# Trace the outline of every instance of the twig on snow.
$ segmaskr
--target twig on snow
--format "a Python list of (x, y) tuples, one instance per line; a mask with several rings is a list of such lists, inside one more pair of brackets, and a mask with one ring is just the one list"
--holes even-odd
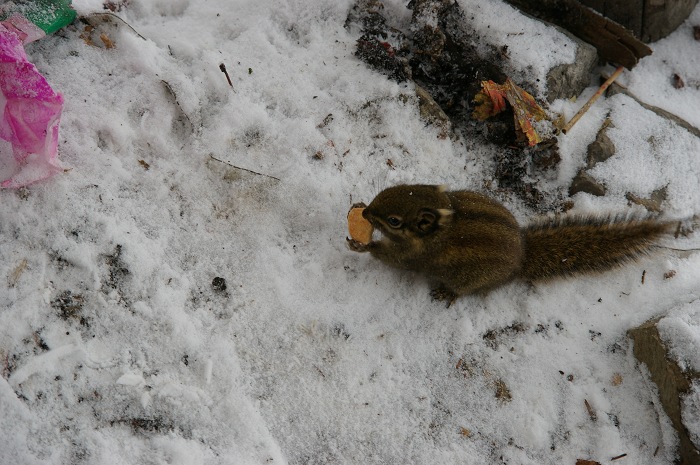
[(129, 28), (139, 37), (145, 41), (148, 40), (144, 36), (137, 31), (128, 23), (123, 19), (117, 15), (113, 13), (107, 12), (95, 12), (97, 13), (92, 13), (81, 17), (81, 19), (86, 19), (96, 17), (109, 17), (114, 18), (118, 20)]
[(605, 91), (617, 78), (621, 74), (624, 69), (624, 66), (619, 66), (615, 71), (601, 86), (598, 90), (562, 129), (562, 133), (566, 134), (576, 123), (590, 108)]
[(210, 158), (211, 158), (216, 161), (226, 164), (236, 169), (248, 172), (252, 174), (253, 174), (266, 177), (273, 179), (277, 181), (281, 181), (281, 179), (273, 176), (261, 173), (234, 165), (226, 161), (217, 158), (210, 154)]
[(232, 81), (227, 71), (226, 67), (224, 63), (219, 64), (219, 68), (225, 75), (228, 82), (228, 83), (234, 92), (235, 92)]

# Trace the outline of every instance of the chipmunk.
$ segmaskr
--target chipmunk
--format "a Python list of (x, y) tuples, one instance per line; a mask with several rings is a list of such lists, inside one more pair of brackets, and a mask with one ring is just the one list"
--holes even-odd
[(539, 220), (524, 227), (520, 226), (511, 212), (498, 202), (482, 194), (465, 190), (448, 191), (442, 186), (420, 185), (400, 185), (383, 190), (361, 213), (383, 235), (382, 239), (364, 244), (348, 238), (348, 247), (355, 252), (367, 252), (392, 267), (420, 272), (439, 284), (431, 293), (433, 299), (447, 301), (448, 307), (459, 295), (484, 294), (497, 287), (518, 278), (532, 282), (567, 276), (605, 271), (633, 260), (651, 249), (656, 239), (670, 230), (674, 223), (645, 218), (578, 216), (571, 215)]

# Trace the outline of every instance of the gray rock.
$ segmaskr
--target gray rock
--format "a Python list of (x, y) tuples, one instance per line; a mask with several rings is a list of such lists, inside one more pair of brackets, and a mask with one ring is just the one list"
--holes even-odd
[(566, 35), (571, 40), (576, 43), (577, 47), (576, 57), (573, 63), (563, 64), (552, 68), (547, 74), (547, 100), (550, 102), (560, 98), (569, 98), (579, 95), (584, 89), (590, 85), (591, 74), (598, 61), (598, 57), (596, 48), (560, 28), (558, 28), (561, 33)]
[(569, 189), (569, 195), (572, 196), (580, 192), (588, 193), (597, 196), (604, 196), (606, 192), (605, 186), (598, 182), (589, 174), (585, 170), (581, 170), (573, 179)]
[(632, 193), (628, 192), (626, 195), (627, 200), (635, 204), (642, 206), (651, 212), (658, 213), (662, 212), (662, 205), (667, 197), (667, 188), (666, 186), (652, 192), (649, 198), (642, 198)]
[(615, 154), (615, 146), (614, 144), (607, 134), (608, 127), (614, 127), (614, 126), (609, 118), (607, 117), (597, 135), (596, 140), (589, 145), (587, 151), (587, 168), (590, 169), (598, 163), (606, 160)]
[(695, 465), (700, 464), (700, 452), (693, 443), (682, 420), (682, 412), (681, 397), (689, 391), (692, 379), (691, 375), (682, 371), (676, 362), (669, 357), (669, 353), (660, 336), (657, 326), (658, 320), (653, 320), (628, 331), (628, 336), (635, 342), (633, 351), (637, 360), (645, 364), (650, 372), (651, 378), (658, 388), (660, 400), (665, 412), (669, 417), (678, 435), (680, 443), (679, 449), (680, 465)]
[(422, 87), (416, 84), (415, 87), (415, 93), (418, 98), (418, 102), (421, 119), (427, 123), (434, 125), (440, 129), (440, 137), (445, 138), (450, 134), (451, 128), (451, 122), (449, 118), (428, 92)]

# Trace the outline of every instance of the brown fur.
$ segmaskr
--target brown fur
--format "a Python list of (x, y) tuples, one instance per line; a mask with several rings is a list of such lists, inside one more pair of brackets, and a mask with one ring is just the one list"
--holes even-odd
[(382, 232), (383, 238), (365, 245), (350, 240), (351, 249), (362, 252), (367, 250), (376, 258), (393, 267), (419, 272), (436, 281), (439, 286), (432, 296), (450, 301), (459, 295), (486, 292), (517, 277), (533, 281), (579, 274), (604, 271), (632, 260), (649, 250), (655, 240), (668, 231), (670, 224), (648, 219), (605, 218), (566, 216), (551, 220), (540, 220), (521, 229), (510, 212), (500, 203), (481, 194), (469, 191), (446, 191), (439, 186), (417, 185), (400, 185), (383, 190), (364, 210), (363, 216)]
[(658, 238), (667, 233), (673, 224), (657, 221), (653, 219), (617, 217), (602, 218), (575, 216), (564, 216), (550, 220), (541, 220), (525, 227), (523, 231), (525, 260), (520, 274), (523, 278), (533, 281), (550, 279), (555, 277), (602, 272), (631, 261), (648, 252)]

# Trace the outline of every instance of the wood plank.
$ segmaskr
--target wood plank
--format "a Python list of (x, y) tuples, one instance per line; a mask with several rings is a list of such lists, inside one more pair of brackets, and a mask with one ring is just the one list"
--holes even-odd
[(617, 65), (621, 65), (628, 69), (632, 69), (638, 62), (643, 57), (651, 54), (651, 49), (637, 38), (627, 29), (611, 20), (607, 19), (591, 9), (582, 5), (575, 0), (505, 0), (510, 4), (537, 18), (560, 26), (596, 48), (600, 57), (609, 62)]

